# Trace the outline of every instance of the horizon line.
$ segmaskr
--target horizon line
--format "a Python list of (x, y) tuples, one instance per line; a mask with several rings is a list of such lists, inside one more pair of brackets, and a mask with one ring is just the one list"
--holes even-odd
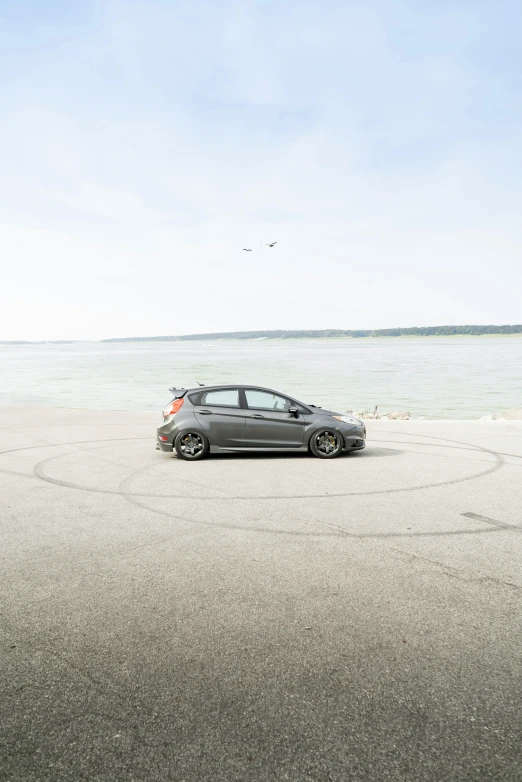
[[(0, 340), (0, 344), (5, 345), (54, 344), (70, 344), (144, 341), (177, 341), (207, 339), (303, 338), (351, 337), (356, 338), (378, 336), (388, 337), (399, 336), (455, 336), (459, 335), (480, 336), (490, 334), (522, 334), (522, 324), (475, 324), (453, 325), (447, 324), (435, 326), (392, 327), (377, 329), (277, 329), (212, 332), (178, 335), (138, 336), (128, 337), (115, 337), (100, 339), (19, 340)], [(443, 330), (447, 333), (435, 333)]]

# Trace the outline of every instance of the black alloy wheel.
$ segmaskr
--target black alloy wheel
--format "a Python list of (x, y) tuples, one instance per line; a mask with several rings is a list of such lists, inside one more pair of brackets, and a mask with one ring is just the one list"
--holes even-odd
[(201, 434), (196, 432), (181, 432), (176, 438), (174, 445), (177, 454), (181, 459), (193, 461), (203, 458), (208, 449), (208, 444), (205, 437)]
[(314, 456), (321, 458), (334, 458), (340, 455), (342, 451), (343, 445), (342, 437), (334, 430), (321, 430), (313, 435), (310, 441), (310, 449)]

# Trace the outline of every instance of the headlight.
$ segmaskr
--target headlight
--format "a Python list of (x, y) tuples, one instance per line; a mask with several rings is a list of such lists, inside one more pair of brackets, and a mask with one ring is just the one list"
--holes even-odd
[(333, 416), (333, 418), (343, 422), (355, 425), (362, 425), (362, 421), (361, 421), (353, 416), (347, 415), (343, 416)]

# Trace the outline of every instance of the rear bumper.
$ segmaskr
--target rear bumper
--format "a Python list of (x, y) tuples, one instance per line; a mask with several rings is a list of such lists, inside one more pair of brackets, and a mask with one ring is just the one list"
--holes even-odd
[[(156, 448), (162, 451), (167, 452), (172, 452), (173, 448), (174, 439), (177, 432), (165, 431), (167, 426), (163, 425), (157, 429)], [(164, 440), (160, 438), (168, 438)]]
[[(174, 421), (174, 416), (172, 416), (157, 428), (157, 448), (164, 452), (172, 452), (174, 448), (174, 443), (179, 431), (179, 430)], [(167, 438), (162, 440), (161, 438)]]
[(158, 437), (156, 447), (160, 450), (164, 452), (172, 452), (173, 450), (173, 445), (172, 443), (161, 441)]

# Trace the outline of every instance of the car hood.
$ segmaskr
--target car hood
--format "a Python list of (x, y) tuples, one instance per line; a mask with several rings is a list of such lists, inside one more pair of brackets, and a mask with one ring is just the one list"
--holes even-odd
[(335, 411), (327, 410), (323, 408), (315, 407), (310, 407), (311, 412), (315, 415), (322, 416), (328, 416), (341, 415), (343, 414)]

